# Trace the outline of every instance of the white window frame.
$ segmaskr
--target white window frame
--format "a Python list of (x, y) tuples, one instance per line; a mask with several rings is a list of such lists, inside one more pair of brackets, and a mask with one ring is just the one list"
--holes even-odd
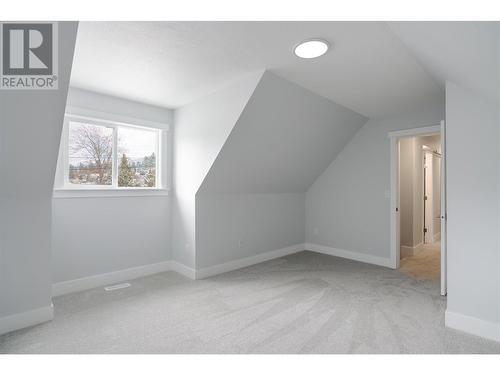
[[(167, 124), (162, 124), (144, 120), (73, 107), (67, 107), (65, 115), (60, 144), (53, 197), (58, 198), (112, 197), (123, 196), (166, 196), (169, 191), (168, 187), (167, 168), (168, 162), (167, 158), (168, 136), (169, 128)], [(103, 126), (113, 129), (112, 185), (86, 185), (70, 184), (69, 179), (69, 157), (68, 153), (69, 143), (69, 122), (77, 122)], [(157, 187), (117, 187), (118, 179), (117, 132), (119, 127), (133, 128), (157, 132), (156, 155), (156, 177)]]

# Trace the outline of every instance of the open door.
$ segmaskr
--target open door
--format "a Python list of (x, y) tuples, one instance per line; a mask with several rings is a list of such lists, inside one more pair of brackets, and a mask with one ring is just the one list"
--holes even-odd
[(423, 173), (424, 191), (423, 213), (424, 221), (423, 236), (424, 240), (424, 244), (432, 244), (434, 241), (434, 219), (433, 221), (434, 211), (433, 209), (434, 205), (433, 183), (434, 173), (434, 167), (433, 169), (434, 156), (432, 152), (423, 152), (423, 165), (424, 169)]
[(446, 203), (446, 142), (445, 121), (441, 121), (440, 125), (441, 127), (441, 151), (442, 155), (441, 168), (441, 295), (445, 296), (447, 293), (447, 283), (446, 285), (447, 277), (447, 236), (446, 232), (447, 228), (446, 223), (447, 218)]

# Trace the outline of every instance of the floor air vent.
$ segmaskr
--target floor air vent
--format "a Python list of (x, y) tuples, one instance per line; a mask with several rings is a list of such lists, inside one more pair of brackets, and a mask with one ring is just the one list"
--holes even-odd
[(118, 284), (105, 287), (104, 288), (105, 291), (112, 291), (129, 287), (132, 285), (129, 283), (120, 283), (122, 284)]

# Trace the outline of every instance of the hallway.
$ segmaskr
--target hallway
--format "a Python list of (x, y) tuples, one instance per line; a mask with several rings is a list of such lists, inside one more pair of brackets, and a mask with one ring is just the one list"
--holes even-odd
[(423, 249), (413, 256), (411, 256), (401, 259), (399, 271), (407, 276), (419, 280), (438, 281), (440, 277), (440, 241), (437, 241), (433, 244), (424, 244)]

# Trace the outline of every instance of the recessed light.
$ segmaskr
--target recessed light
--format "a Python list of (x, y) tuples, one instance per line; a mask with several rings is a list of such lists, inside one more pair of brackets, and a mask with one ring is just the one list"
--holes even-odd
[(300, 43), (294, 48), (294, 52), (296, 56), (306, 59), (310, 59), (319, 57), (323, 55), (327, 52), (329, 48), (329, 44), (327, 41), (320, 39), (311, 39)]

